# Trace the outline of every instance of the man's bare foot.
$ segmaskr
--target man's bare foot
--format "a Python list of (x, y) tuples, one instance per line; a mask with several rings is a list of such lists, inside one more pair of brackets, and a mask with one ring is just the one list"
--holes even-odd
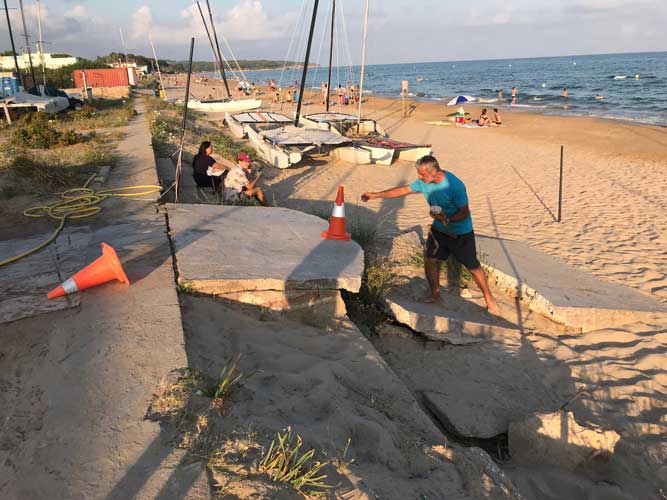
[(440, 294), (439, 292), (435, 294), (431, 293), (422, 297), (418, 299), (419, 302), (424, 303), (434, 303), (439, 301), (440, 299)]
[(500, 310), (496, 302), (492, 299), (493, 300), (487, 301), (487, 311), (491, 314), (496, 316), (500, 316)]

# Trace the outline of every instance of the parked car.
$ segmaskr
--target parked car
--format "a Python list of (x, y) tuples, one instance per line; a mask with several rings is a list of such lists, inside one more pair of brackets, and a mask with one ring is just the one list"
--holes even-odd
[(38, 85), (31, 88), (28, 92), (32, 95), (46, 97), (52, 97), (57, 99), (62, 98), (67, 99), (68, 102), (67, 109), (77, 110), (81, 109), (83, 105), (83, 101), (80, 94), (68, 94), (61, 90), (49, 85)]

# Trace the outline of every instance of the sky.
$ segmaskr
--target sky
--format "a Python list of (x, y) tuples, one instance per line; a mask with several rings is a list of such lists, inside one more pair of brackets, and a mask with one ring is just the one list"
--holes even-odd
[[(663, 28), (667, 15), (667, 0), (397, 0), (370, 0), (367, 57), (368, 64), (533, 57), (628, 52), (667, 51), (667, 31)], [(122, 29), (128, 52), (150, 55), (149, 32), (152, 37), (159, 58), (187, 60), (190, 36), (195, 36), (195, 59), (212, 61), (212, 53), (195, 3), (185, 0), (43, 0), (40, 4), (45, 51), (64, 53), (91, 58), (114, 51), (123, 51), (119, 30)], [(307, 30), (315, 0), (210, 0), (219, 36), (224, 35), (238, 59), (303, 60)], [(364, 0), (337, 0), (335, 64), (358, 64), (361, 58)], [(320, 0), (311, 61), (325, 65), (331, 0)], [(23, 0), (27, 27), (32, 43), (38, 40), (36, 0)], [(17, 46), (25, 46), (18, 10), (11, 10), (10, 15)], [(0, 19), (0, 49), (7, 50), (10, 46), (4, 15)], [(10, 7), (17, 6), (19, 0), (9, 0)], [(220, 39), (223, 53), (230, 54)]]

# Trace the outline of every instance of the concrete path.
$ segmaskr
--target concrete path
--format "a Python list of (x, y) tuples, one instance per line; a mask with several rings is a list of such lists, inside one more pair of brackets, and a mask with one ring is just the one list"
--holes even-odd
[[(79, 307), (16, 321), (3, 326), (0, 368), (0, 497), (4, 499), (47, 499), (208, 498), (209, 488), (201, 467), (177, 467), (182, 456), (172, 450), (158, 424), (143, 419), (158, 380), (170, 371), (188, 365), (164, 216), (158, 213), (153, 202), (115, 199), (104, 202), (104, 211), (93, 222), (69, 225), (57, 242), (67, 258), (78, 252), (77, 259), (89, 261), (99, 256), (101, 240), (115, 247), (133, 285), (109, 284), (81, 293)], [(156, 171), (144, 109), (138, 102), (139, 115), (125, 128), (126, 137), (118, 147), (123, 162), (112, 170), (108, 187), (135, 184), (157, 184)], [(37, 254), (48, 267), (49, 252)], [(55, 276), (46, 286), (57, 285), (60, 278)]]
[(197, 291), (282, 310), (302, 306), (312, 306), (314, 301), (321, 299), (327, 300), (343, 289), (353, 292), (359, 292), (364, 264), (363, 250), (355, 241), (334, 241), (321, 239), (321, 234), (328, 226), (327, 222), (317, 217), (292, 210), (280, 208), (205, 205), (167, 204), (167, 211), (180, 281)]
[(589, 331), (642, 321), (649, 321), (659, 316), (667, 319), (667, 306), (656, 298), (648, 296), (628, 287), (600, 280), (587, 273), (557, 260), (523, 242), (480, 236), (477, 240), (478, 253), (487, 265), (487, 269), (496, 280), (497, 286), (513, 293), (517, 290), (521, 291), (522, 301), (531, 309), (561, 324), (584, 331)]

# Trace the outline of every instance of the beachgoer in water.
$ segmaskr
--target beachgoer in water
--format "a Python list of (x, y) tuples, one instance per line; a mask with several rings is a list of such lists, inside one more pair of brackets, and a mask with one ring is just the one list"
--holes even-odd
[(395, 198), (417, 193), (422, 193), (431, 207), (430, 214), (434, 221), (430, 230), (424, 253), (425, 274), (429, 285), (429, 293), (421, 301), (431, 303), (440, 301), (440, 263), (448, 260), (449, 255), (453, 254), (457, 261), (465, 266), (484, 295), (488, 311), (493, 314), (499, 314), (499, 308), (489, 289), (486, 277), (477, 256), (473, 227), (466, 188), (463, 182), (450, 172), (442, 169), (434, 156), (427, 155), (417, 161), (416, 166), (418, 179), (409, 184), (378, 192), (364, 192), (361, 197), (363, 203), (373, 199)]
[(605, 99), (605, 96), (601, 95), (600, 96), (599, 94), (595, 96), (595, 99), (599, 101)]
[(503, 99), (503, 89), (500, 89), (498, 92), (497, 96), (500, 101)]
[(568, 97), (568, 92), (566, 88), (564, 88), (561, 94), (561, 97), (566, 98)]
[(511, 90), (511, 104), (516, 104), (516, 99), (518, 91), (518, 90), (514, 85)]

